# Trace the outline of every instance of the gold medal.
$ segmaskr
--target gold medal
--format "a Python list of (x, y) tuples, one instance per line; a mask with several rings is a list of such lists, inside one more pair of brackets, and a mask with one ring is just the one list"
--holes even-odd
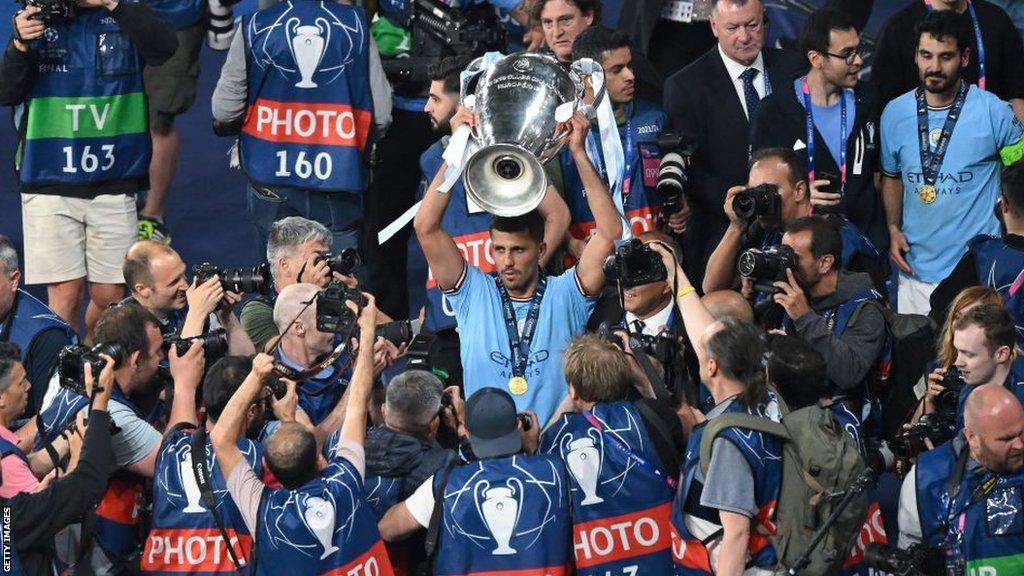
[(528, 389), (528, 384), (526, 378), (519, 376), (513, 376), (509, 381), (508, 385), (511, 393), (515, 395), (520, 395), (525, 394)]
[(935, 185), (923, 185), (918, 187), (918, 194), (921, 201), (925, 204), (933, 204), (937, 198), (937, 193)]

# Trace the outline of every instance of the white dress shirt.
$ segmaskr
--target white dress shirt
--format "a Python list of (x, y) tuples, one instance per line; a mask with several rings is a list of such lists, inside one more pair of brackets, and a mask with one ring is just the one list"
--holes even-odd
[[(647, 319), (643, 320), (644, 324), (643, 334), (651, 336), (656, 336), (661, 333), (663, 325), (666, 329), (670, 328), (669, 322), (673, 307), (674, 302), (670, 299), (667, 305), (662, 309)], [(631, 312), (626, 312), (625, 317), (626, 323), (631, 331), (635, 332), (636, 327), (634, 322), (641, 319)]]
[(748, 68), (753, 68), (758, 70), (759, 74), (754, 78), (753, 83), (755, 89), (758, 95), (759, 99), (763, 99), (767, 94), (767, 78), (764, 70), (766, 70), (762, 53), (759, 53), (755, 60), (750, 66), (746, 66), (732, 59), (724, 53), (720, 45), (718, 45), (718, 50), (729, 76), (732, 81), (740, 103), (746, 115), (749, 119), (749, 113), (747, 109), (745, 93), (741, 76)]

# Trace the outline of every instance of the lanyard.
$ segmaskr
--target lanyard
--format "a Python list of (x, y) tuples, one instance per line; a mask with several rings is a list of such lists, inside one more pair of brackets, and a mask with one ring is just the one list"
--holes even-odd
[[(625, 127), (623, 180), (621, 193), (623, 205), (627, 203), (631, 190), (632, 182), (635, 171), (636, 150), (633, 144), (632, 118), (634, 110), (631, 105), (627, 112), (627, 121)], [(586, 145), (588, 154), (598, 171), (611, 186), (612, 180), (612, 175), (608, 174), (605, 164), (600, 143), (596, 139), (595, 134), (591, 131), (587, 134)]]
[[(801, 86), (806, 119), (808, 166), (808, 187), (815, 179), (815, 140), (814, 136), (815, 130), (810, 92), (806, 76), (801, 80)], [(840, 154), (839, 164), (840, 174), (840, 191), (844, 190), (847, 177), (847, 167), (846, 154), (848, 131), (847, 123), (848, 119), (846, 96), (845, 91), (840, 91), (840, 144), (839, 148)]]
[(588, 422), (602, 434), (602, 438), (607, 438), (612, 441), (605, 444), (613, 447), (628, 459), (634, 460), (640, 467), (665, 481), (672, 490), (676, 490), (678, 485), (678, 481), (665, 473), (659, 468), (624, 445), (620, 439), (614, 435), (604, 433), (604, 429), (600, 421), (589, 410), (582, 413)]
[(518, 328), (516, 314), (510, 296), (499, 278), (494, 278), (501, 298), (504, 319), (509, 339), (513, 376), (524, 377), (529, 357), (529, 354), (539, 315), (540, 306), (546, 287), (546, 278), (542, 275), (535, 289), (525, 321), (521, 336)]
[(921, 166), (925, 185), (931, 186), (935, 184), (955, 126), (958, 120), (968, 93), (968, 83), (961, 81), (961, 85), (954, 101), (947, 115), (934, 153), (930, 150), (928, 116), (928, 108), (924, 89), (920, 87), (916, 90), (919, 142)]
[(963, 451), (957, 460), (955, 469), (946, 488), (949, 498), (945, 521), (945, 539), (943, 547), (946, 551), (946, 559), (947, 573), (963, 574), (963, 538), (966, 525), (966, 510), (986, 497), (998, 483), (999, 477), (993, 473), (989, 472), (983, 481), (976, 486), (969, 497), (958, 510), (955, 510), (960, 494), (963, 477), (969, 454), (969, 448), (964, 446)]
[[(976, 40), (977, 55), (979, 71), (978, 85), (982, 90), (986, 90), (986, 74), (985, 61), (986, 59), (983, 38), (978, 18), (975, 9), (971, 0), (967, 0), (967, 9), (972, 21)], [(932, 4), (932, 0), (924, 0), (926, 7), (929, 12), (933, 10)]]

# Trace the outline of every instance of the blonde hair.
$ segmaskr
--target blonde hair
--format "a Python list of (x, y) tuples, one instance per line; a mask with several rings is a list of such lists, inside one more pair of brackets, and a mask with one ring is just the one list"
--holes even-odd
[(948, 368), (957, 360), (957, 354), (953, 344), (953, 326), (956, 319), (960, 317), (965, 309), (974, 305), (992, 304), (1004, 307), (1005, 303), (999, 293), (987, 286), (975, 285), (962, 290), (950, 303), (937, 343), (937, 359), (939, 367)]
[(615, 345), (594, 334), (584, 334), (572, 340), (564, 352), (563, 363), (563, 371), (567, 382), (572, 385), (579, 397), (585, 402), (604, 403), (625, 400), (632, 382), (632, 374), (626, 354)]

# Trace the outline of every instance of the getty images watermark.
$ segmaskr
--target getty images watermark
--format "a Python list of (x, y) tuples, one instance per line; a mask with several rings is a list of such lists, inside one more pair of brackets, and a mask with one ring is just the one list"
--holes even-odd
[(10, 574), (13, 570), (13, 554), (11, 538), (11, 508), (7, 505), (0, 507), (0, 573), (5, 574)]

